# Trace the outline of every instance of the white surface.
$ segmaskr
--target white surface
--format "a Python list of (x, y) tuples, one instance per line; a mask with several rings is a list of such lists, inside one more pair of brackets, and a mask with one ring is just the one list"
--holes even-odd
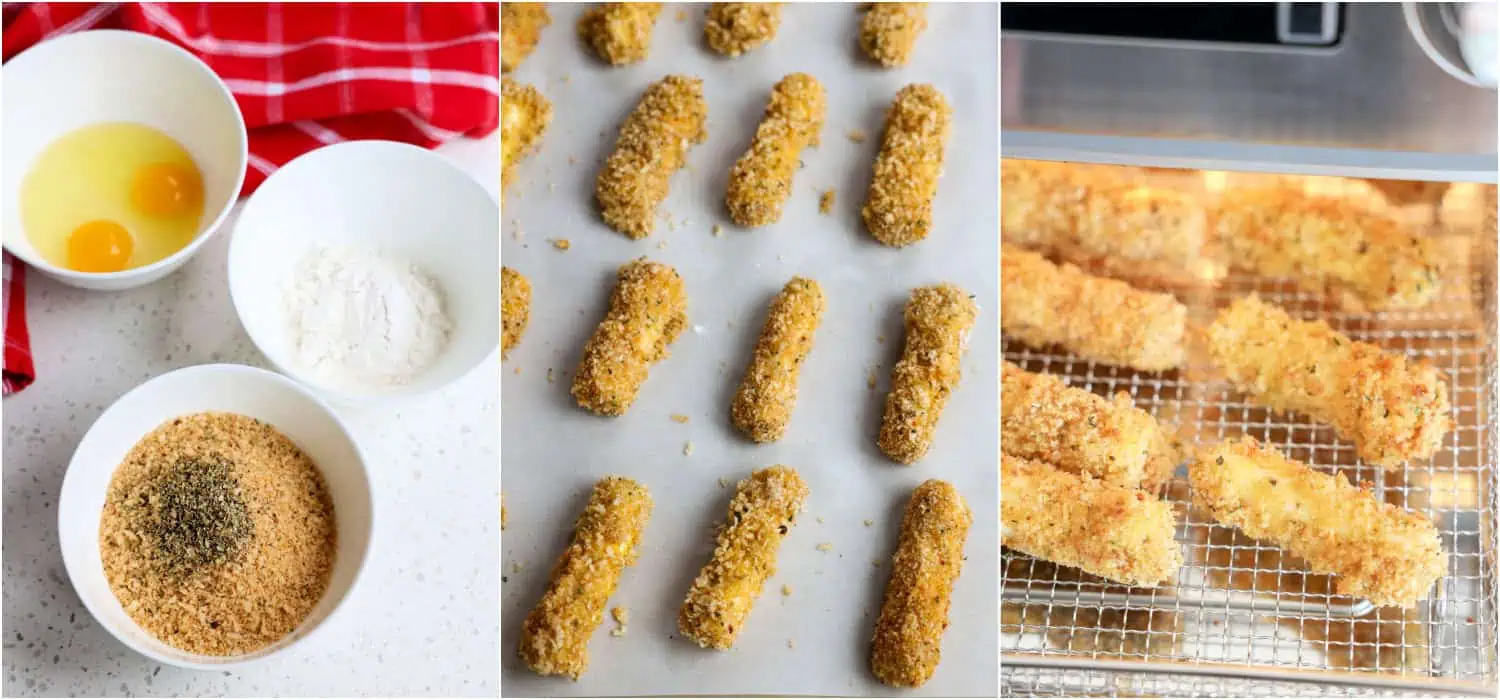
[[(60, 547), (69, 578), (87, 608), (107, 630), (126, 645), (157, 660), (175, 665), (214, 670), (279, 656), (287, 656), (293, 645), (308, 637), (345, 600), (367, 560), (373, 525), (373, 497), (364, 459), (355, 440), (329, 406), (283, 375), (243, 365), (217, 364), (185, 368), (156, 377), (133, 390), (107, 409), (87, 432), (69, 464), (59, 500)], [(146, 632), (129, 616), (111, 590), (103, 565), (99, 545), (100, 520), (115, 469), (144, 435), (175, 418), (209, 411), (236, 413), (266, 422), (294, 441), (317, 466), (325, 480), (334, 508), (337, 533), (336, 559), (325, 594), (298, 628), (278, 642), (250, 654), (228, 657), (194, 654), (171, 647)]]
[[(423, 393), (455, 381), (478, 365), (498, 358), (499, 326), (498, 215), (495, 199), (464, 173), (428, 151), (403, 144), (370, 141), (339, 144), (309, 152), (276, 172), (248, 199), (235, 226), (229, 257), (229, 288), (242, 323), (258, 348), (283, 372), (333, 398), (358, 401)], [(298, 363), (284, 302), (295, 269), (317, 246), (353, 246), (406, 259), (439, 282), (455, 329), (439, 359), (403, 386), (354, 388), (334, 384)]]
[[(374, 548), (361, 582), (342, 610), (302, 645), (274, 662), (219, 672), (174, 669), (137, 654), (110, 637), (84, 609), (67, 580), (59, 551), (56, 502), (65, 467), (83, 433), (108, 405), (139, 383), (173, 369), (214, 361), (267, 365), (239, 326), (230, 301), (225, 274), (228, 237), (215, 237), (193, 261), (167, 280), (121, 293), (79, 291), (38, 276), (28, 279), (29, 319), (39, 378), (33, 386), (4, 401), (3, 548), (4, 695), (351, 696), (492, 696), (497, 693), (498, 527), (496, 363), (489, 363), (444, 390), (387, 406), (338, 411), (370, 461), (379, 514)], [(498, 136), (439, 148), (498, 197)]]
[[(910, 67), (884, 72), (860, 61), (855, 44), (858, 16), (853, 5), (787, 5), (776, 41), (731, 62), (702, 48), (702, 6), (691, 6), (683, 23), (672, 5), (661, 14), (649, 60), (627, 68), (603, 68), (578, 44), (573, 29), (583, 6), (554, 4), (539, 47), (514, 77), (536, 86), (553, 101), (555, 118), (536, 155), (521, 163), (503, 206), (503, 260), (533, 280), (531, 326), (502, 368), (503, 477), (510, 525), (503, 535), (502, 654), (503, 695), (772, 694), (905, 695), (876, 683), (868, 669), (869, 644), (905, 502), (918, 482), (935, 477), (954, 481), (975, 513), (938, 671), (918, 695), (993, 697), (997, 690), (997, 250), (996, 8), (993, 4), (935, 5)], [(612, 638), (608, 619), (592, 637), (590, 667), (580, 682), (534, 676), (515, 654), (524, 617), (538, 599), (593, 481), (611, 472), (636, 478), (650, 488), (656, 502), (636, 566), (627, 570), (610, 605), (630, 609), (627, 635)], [(676, 616), (688, 586), (712, 550), (712, 527), (722, 519), (736, 480), (774, 462), (797, 467), (811, 487), (808, 509), (781, 547), (777, 565), (732, 652), (703, 651), (676, 636)], [(617, 265), (641, 254), (674, 265), (687, 281), (690, 327), (654, 368), (630, 412), (617, 419), (597, 418), (577, 408), (568, 391), (582, 346), (604, 313)], [(910, 288), (947, 280), (977, 295), (983, 309), (963, 365), (963, 381), (945, 410), (931, 452), (914, 467), (896, 466), (874, 446), (890, 374), (902, 341), (900, 313)], [(673, 177), (660, 222), (651, 238), (633, 242), (600, 223), (592, 197), (593, 177), (645, 85), (675, 71), (705, 78), (709, 138), (690, 152), (687, 168)], [(930, 239), (900, 251), (880, 246), (858, 221), (889, 100), (909, 82), (932, 82), (947, 96), (956, 114)], [(748, 232), (730, 225), (721, 205), (727, 172), (747, 146), (774, 82), (793, 70), (813, 73), (827, 88), (829, 107), (820, 147), (805, 154), (781, 222)], [(797, 412), (783, 441), (761, 447), (747, 442), (727, 423), (728, 406), (763, 322), (767, 302), (794, 273), (815, 277), (824, 287), (829, 306), (802, 374)], [(818, 190), (837, 189), (835, 213), (818, 214)], [(867, 371), (878, 365), (878, 387), (866, 389)], [(845, 137), (856, 128), (870, 135), (862, 145)], [(552, 238), (571, 239), (566, 253), (549, 245)]]
[[(5, 64), (3, 73), (6, 95), (3, 104), (3, 187), (0, 192), (5, 248), (24, 261), (67, 284), (90, 289), (121, 290), (153, 282), (178, 269), (200, 249), (225, 220), (242, 185), (247, 159), (247, 138), (243, 119), (226, 85), (195, 56), (166, 41), (135, 32), (100, 30), (71, 34), (36, 45)], [(132, 122), (148, 125), (172, 137), (191, 154), (203, 177), (204, 209), (197, 237), (180, 251), (156, 263), (115, 273), (83, 273), (52, 266), (37, 255), (21, 227), (19, 191), (34, 159), (56, 139), (83, 126), (108, 122)]]

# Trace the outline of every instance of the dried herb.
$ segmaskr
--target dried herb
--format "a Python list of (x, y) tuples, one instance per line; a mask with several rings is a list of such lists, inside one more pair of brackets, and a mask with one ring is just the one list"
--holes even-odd
[(147, 533), (168, 570), (176, 574), (186, 575), (204, 567), (222, 564), (238, 556), (253, 535), (253, 523), (231, 464), (222, 458), (182, 458), (158, 479), (146, 496), (154, 514), (147, 526)]

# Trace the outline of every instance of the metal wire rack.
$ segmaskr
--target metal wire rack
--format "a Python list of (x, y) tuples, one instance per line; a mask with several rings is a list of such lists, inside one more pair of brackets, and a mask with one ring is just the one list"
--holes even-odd
[[(1255, 405), (1217, 379), (1198, 348), (1184, 369), (1156, 375), (1101, 366), (1064, 354), (1005, 343), (1003, 357), (1029, 370), (1054, 374), (1074, 385), (1108, 396), (1123, 391), (1162, 422), (1175, 426), (1188, 444), (1209, 444), (1238, 435), (1250, 435), (1318, 468), (1341, 471), (1356, 483), (1367, 482), (1386, 501), (1430, 515), (1441, 532), (1450, 568), (1429, 599), (1415, 609), (1378, 608), (1365, 601), (1332, 595), (1331, 577), (1309, 573), (1296, 558), (1217, 524), (1191, 506), (1191, 486), (1182, 467), (1164, 495), (1176, 507), (1185, 562), (1174, 586), (1133, 589), (1003, 549), (1002, 553), (1001, 696), (1124, 696), (1157, 695), (1231, 696), (1384, 695), (1394, 687), (1452, 695), (1455, 689), (1494, 693), (1497, 676), (1496, 416), (1496, 317), (1493, 243), (1479, 234), (1441, 236), (1449, 254), (1444, 298), (1419, 312), (1349, 313), (1287, 283), (1232, 276), (1194, 291), (1179, 292), (1196, 324), (1208, 324), (1217, 309), (1252, 291), (1300, 316), (1321, 318), (1349, 336), (1426, 360), (1446, 372), (1457, 425), (1434, 458), (1390, 470), (1364, 464), (1332, 429), (1297, 414), (1276, 414)], [(1326, 683), (1296, 682), (1311, 675)]]

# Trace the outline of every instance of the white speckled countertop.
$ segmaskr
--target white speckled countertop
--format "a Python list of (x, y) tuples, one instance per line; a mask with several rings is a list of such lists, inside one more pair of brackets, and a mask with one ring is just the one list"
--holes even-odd
[[(286, 658), (230, 671), (192, 671), (161, 665), (126, 648), (95, 623), (69, 584), (58, 549), (57, 495), (73, 449), (95, 419), (119, 396), (149, 378), (189, 365), (228, 362), (268, 366), (238, 324), (229, 296), (225, 273), (229, 229), (220, 231), (185, 268), (157, 283), (120, 293), (77, 291), (34, 273), (28, 280), (28, 312), (38, 375), (34, 385), (3, 402), (3, 695), (8, 696), (354, 696), (494, 696), (498, 694), (498, 375), (491, 363), (447, 389), (394, 406), (339, 410), (368, 454), (380, 461), (374, 476), (379, 511), (374, 552), (355, 595), (325, 629)], [(494, 193), (498, 191), (498, 134), (484, 140), (452, 144), (440, 149)]]

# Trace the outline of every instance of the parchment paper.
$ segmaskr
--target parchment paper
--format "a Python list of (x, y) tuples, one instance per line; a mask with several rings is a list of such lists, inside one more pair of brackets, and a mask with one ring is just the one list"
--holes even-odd
[[(869, 643), (910, 489), (933, 476), (955, 482), (975, 514), (937, 673), (915, 696), (995, 696), (997, 689), (997, 144), (996, 8), (994, 4), (934, 5), (910, 66), (885, 71), (865, 62), (856, 45), (859, 15), (855, 5), (787, 5), (776, 40), (735, 60), (722, 59), (702, 45), (703, 5), (668, 5), (657, 24), (650, 59), (628, 68), (606, 68), (581, 46), (574, 27), (585, 6), (550, 4), (553, 22), (514, 78), (536, 86), (554, 103), (554, 120), (538, 152), (522, 163), (503, 204), (503, 262), (530, 277), (534, 286), (530, 328), (502, 369), (502, 487), (507, 496), (509, 527), (503, 532), (502, 691), (505, 696), (771, 694), (852, 696), (904, 694), (880, 685), (868, 671)], [(627, 632), (616, 638), (608, 616), (592, 638), (590, 667), (580, 682), (535, 676), (515, 656), (524, 617), (540, 596), (593, 482), (610, 473), (643, 481), (656, 501), (636, 566), (626, 570), (610, 605), (629, 609)], [(736, 482), (757, 468), (778, 463), (796, 466), (812, 489), (807, 509), (781, 547), (777, 567), (731, 652), (706, 651), (677, 636), (676, 616), (691, 581), (707, 560)], [(603, 316), (618, 265), (641, 255), (673, 265), (686, 278), (691, 326), (656, 366), (627, 416), (598, 418), (576, 407), (568, 391), (583, 345)], [(654, 235), (633, 242), (602, 224), (592, 194), (595, 174), (613, 145), (619, 125), (647, 85), (672, 72), (704, 78), (709, 135), (674, 178)], [(983, 312), (972, 333), (961, 384), (946, 407), (931, 452), (915, 466), (898, 466), (874, 445), (891, 370), (902, 345), (901, 310), (911, 288), (951, 280), (975, 295)], [(933, 82), (956, 111), (929, 239), (899, 251), (876, 244), (858, 220), (889, 102), (901, 85)], [(780, 223), (748, 232), (731, 225), (721, 203), (729, 168), (747, 147), (775, 81), (794, 70), (812, 73), (827, 87), (829, 106), (821, 147), (808, 151)], [(821, 281), (829, 306), (801, 374), (799, 402), (788, 435), (777, 443), (757, 447), (728, 424), (728, 406), (762, 326), (769, 299), (796, 273)], [(832, 214), (818, 212), (818, 192), (837, 190)], [(854, 129), (868, 134), (863, 144), (846, 137)], [(567, 251), (556, 250), (551, 239), (568, 239)]]

